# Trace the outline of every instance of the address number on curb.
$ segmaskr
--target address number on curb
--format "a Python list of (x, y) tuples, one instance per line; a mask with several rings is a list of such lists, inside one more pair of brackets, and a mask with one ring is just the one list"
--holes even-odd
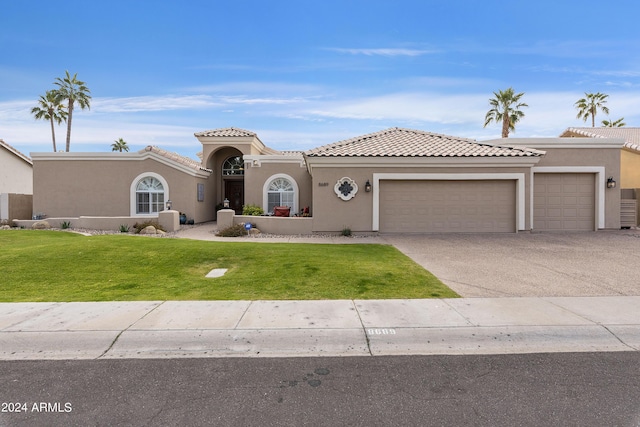
[(395, 335), (396, 333), (395, 329), (368, 329), (367, 332), (368, 335)]

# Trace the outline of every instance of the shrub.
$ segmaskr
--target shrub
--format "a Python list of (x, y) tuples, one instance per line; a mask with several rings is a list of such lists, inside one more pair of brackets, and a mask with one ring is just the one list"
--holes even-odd
[(243, 206), (243, 215), (259, 216), (264, 214), (264, 211), (262, 207), (256, 205), (251, 204)]
[(222, 230), (218, 231), (217, 235), (223, 237), (239, 237), (247, 235), (247, 232), (245, 228), (244, 229), (244, 224), (237, 224), (230, 227), (228, 227)]
[(71, 226), (71, 222), (67, 221), (63, 221), (61, 224), (61, 228), (64, 229), (69, 229)]
[(343, 237), (344, 236), (347, 237), (352, 235), (352, 232), (350, 228), (346, 227), (344, 228), (343, 228), (341, 233)]
[(134, 227), (136, 233), (139, 234), (141, 230), (147, 227), (148, 226), (153, 226), (158, 230), (167, 231), (156, 221), (150, 220), (142, 223), (135, 223), (133, 227)]
[(121, 224), (119, 229), (121, 233), (127, 233), (131, 230), (130, 229), (129, 225), (125, 224)]

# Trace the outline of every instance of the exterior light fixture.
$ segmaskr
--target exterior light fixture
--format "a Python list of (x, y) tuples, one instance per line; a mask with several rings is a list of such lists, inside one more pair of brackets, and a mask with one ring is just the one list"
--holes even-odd
[(171, 200), (167, 200), (166, 204), (166, 208), (167, 210), (171, 210), (172, 208), (172, 202)]
[(607, 180), (607, 188), (609, 188), (611, 189), (616, 187), (616, 182), (611, 175)]
[(365, 188), (365, 192), (371, 192), (372, 190), (372, 186), (369, 180), (367, 180), (364, 187)]
[(230, 203), (228, 199), (226, 197), (223, 201), (223, 205), (224, 209), (228, 209), (230, 207)]

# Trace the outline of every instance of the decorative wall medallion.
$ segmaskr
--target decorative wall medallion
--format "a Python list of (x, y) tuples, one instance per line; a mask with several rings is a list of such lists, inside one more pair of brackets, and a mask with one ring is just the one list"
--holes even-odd
[(358, 190), (358, 187), (355, 181), (348, 177), (343, 177), (335, 184), (334, 189), (337, 196), (342, 200), (347, 201), (353, 198), (356, 194)]

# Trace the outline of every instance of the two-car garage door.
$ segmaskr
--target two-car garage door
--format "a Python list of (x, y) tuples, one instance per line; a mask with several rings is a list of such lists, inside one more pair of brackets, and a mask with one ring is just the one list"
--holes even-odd
[[(379, 217), (379, 232), (404, 233), (477, 232), (516, 232), (516, 180), (380, 180)], [(533, 231), (575, 231), (595, 229), (595, 173), (534, 173), (533, 190)]]
[(380, 180), (380, 213), (379, 232), (411, 233), (462, 232), (516, 232), (516, 180), (392, 180), (386, 181)]

